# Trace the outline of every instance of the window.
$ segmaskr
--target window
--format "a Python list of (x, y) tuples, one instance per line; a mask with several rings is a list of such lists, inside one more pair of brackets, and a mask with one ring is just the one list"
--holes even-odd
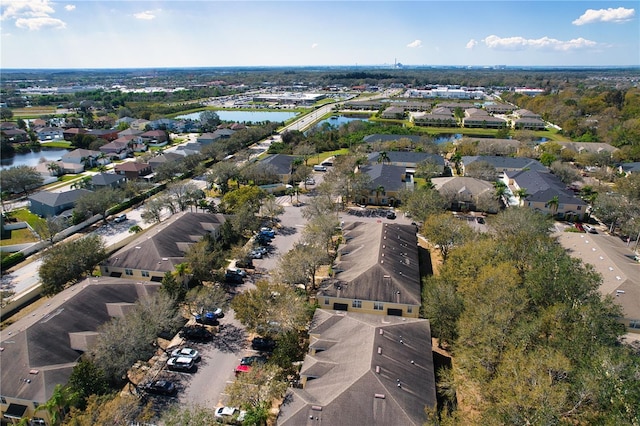
[(330, 303), (330, 299), (329, 298), (325, 298), (324, 300), (324, 304), (327, 305), (331, 304)]
[(149, 277), (149, 271), (143, 271), (145, 270), (141, 271), (141, 275), (144, 277)]
[(577, 208), (577, 210), (581, 210), (581, 206), (577, 206), (576, 210)]
[(360, 300), (353, 300), (352, 303), (352, 307), (355, 308), (362, 308), (362, 301)]
[(629, 324), (629, 328), (636, 329), (640, 329), (640, 320), (631, 320)]
[(6, 397), (0, 397), (0, 402), (3, 404), (7, 404), (7, 402), (5, 398)]
[(407, 309), (407, 313), (412, 313), (412, 306), (408, 306)]
[(383, 310), (384, 308), (384, 304), (381, 302), (374, 302), (374, 310)]
[(133, 271), (130, 269), (125, 269), (125, 274), (129, 276), (132, 276), (133, 275)]

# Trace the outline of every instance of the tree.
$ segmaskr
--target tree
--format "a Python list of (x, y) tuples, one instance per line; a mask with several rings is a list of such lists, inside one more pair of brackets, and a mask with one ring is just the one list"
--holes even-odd
[(174, 405), (163, 412), (161, 418), (162, 418), (161, 423), (167, 426), (208, 426), (218, 424), (218, 418), (215, 417), (215, 410), (200, 406), (190, 406), (186, 407), (178, 405)]
[(205, 110), (200, 113), (199, 118), (201, 125), (201, 130), (204, 132), (210, 132), (214, 131), (221, 122), (219, 115), (215, 111), (209, 110)]
[(472, 163), (465, 167), (465, 176), (492, 182), (496, 181), (498, 176), (495, 167), (489, 163), (485, 161), (477, 161)]
[(261, 333), (272, 336), (280, 332), (293, 331), (305, 327), (308, 318), (304, 298), (297, 294), (293, 288), (287, 285), (260, 280), (256, 284), (256, 288), (241, 293), (235, 296), (231, 303), (232, 308), (234, 309), (236, 318), (244, 324), (249, 331)]
[(546, 206), (550, 209), (552, 217), (553, 216), (555, 216), (557, 212), (559, 204), (559, 198), (558, 196), (554, 196), (547, 202)]
[(157, 167), (155, 171), (156, 179), (159, 181), (173, 181), (176, 177), (181, 175), (187, 171), (182, 161), (176, 161), (167, 161), (161, 164)]
[(229, 303), (227, 294), (224, 288), (218, 284), (211, 285), (206, 283), (205, 285), (197, 286), (189, 290), (184, 300), (189, 314), (196, 313), (202, 314), (207, 311), (213, 311), (217, 308), (219, 308), (226, 312)]
[(556, 161), (551, 164), (550, 168), (551, 172), (557, 176), (562, 182), (568, 185), (572, 183), (582, 181), (582, 177), (579, 171), (576, 167), (569, 164), (563, 163), (559, 161)]
[(3, 191), (7, 191), (18, 194), (23, 193), (27, 195), (29, 191), (41, 185), (44, 181), (42, 175), (33, 167), (23, 165), (18, 166), (14, 166), (7, 169), (0, 170), (0, 186)]
[(615, 188), (617, 192), (625, 196), (630, 200), (640, 201), (640, 173), (632, 173), (628, 175), (615, 180)]
[(422, 234), (433, 244), (438, 248), (442, 256), (445, 261), (453, 248), (469, 241), (473, 238), (473, 231), (466, 222), (455, 218), (449, 212), (430, 216), (424, 223), (422, 229)]
[(378, 185), (375, 190), (376, 198), (375, 197), (376, 203), (376, 205), (380, 205), (380, 195), (382, 195), (385, 193), (385, 189), (384, 186), (380, 185)]
[(310, 244), (315, 244), (325, 249), (327, 255), (329, 254), (333, 244), (333, 238), (339, 225), (337, 217), (332, 214), (325, 214), (323, 215), (319, 215), (309, 219), (303, 231), (303, 240)]
[(452, 282), (433, 278), (425, 280), (423, 295), (423, 308), (425, 317), (430, 319), (430, 325), (434, 336), (438, 338), (438, 347), (450, 346), (458, 338), (457, 322), (463, 310), (463, 299), (457, 294), (455, 286)]
[(10, 121), (13, 117), (13, 113), (10, 109), (6, 107), (2, 107), (1, 109), (0, 107), (0, 119), (4, 121)]
[(163, 199), (159, 197), (156, 197), (145, 202), (143, 210), (141, 214), (142, 220), (146, 223), (152, 223), (150, 222), (160, 223), (162, 218), (162, 214), (164, 209), (166, 205)]
[(412, 191), (405, 190), (400, 193), (400, 197), (402, 205), (406, 212), (409, 212), (414, 219), (418, 222), (423, 222), (431, 215), (444, 212), (446, 205), (446, 201), (437, 190), (427, 187), (421, 187)]
[(380, 151), (378, 156), (377, 161), (380, 164), (387, 164), (391, 162), (391, 161), (386, 151)]
[(529, 195), (526, 188), (519, 188), (513, 193), (518, 199), (520, 207), (521, 206), (524, 204), (524, 199)]
[(189, 182), (177, 182), (168, 186), (165, 192), (165, 196), (172, 198), (180, 211), (185, 211), (189, 206), (193, 204), (193, 200), (198, 197), (199, 188), (192, 182), (188, 181)]
[(252, 409), (269, 408), (274, 400), (283, 396), (287, 388), (288, 384), (282, 380), (282, 372), (280, 368), (274, 365), (268, 364), (262, 365), (254, 365), (251, 370), (238, 376), (235, 381), (228, 385), (225, 391), (229, 396), (231, 403), (236, 406)]
[(42, 285), (42, 291), (44, 295), (53, 295), (64, 289), (65, 285), (71, 282), (75, 282), (92, 271), (100, 262), (106, 258), (106, 253), (104, 242), (100, 236), (91, 233), (90, 235), (74, 241), (60, 243), (50, 248), (42, 254), (42, 263), (39, 269), (39, 274)]
[(57, 217), (48, 217), (43, 220), (39, 221), (34, 225), (34, 229), (42, 239), (47, 240), (52, 244), (54, 243), (54, 236), (67, 227), (63, 218)]
[(222, 198), (221, 203), (221, 207), (224, 212), (231, 214), (233, 214), (240, 210), (241, 206), (245, 208), (249, 211), (255, 214), (259, 211), (262, 199), (264, 198), (264, 191), (256, 186), (245, 186), (227, 193)]
[(263, 201), (261, 207), (261, 214), (266, 217), (268, 217), (271, 222), (275, 221), (276, 217), (282, 215), (285, 211), (283, 206), (277, 203), (277, 199), (270, 193)]
[(210, 188), (216, 185), (219, 189), (222, 195), (225, 195), (229, 190), (229, 180), (237, 177), (239, 172), (237, 165), (234, 162), (222, 161), (213, 165), (206, 174), (205, 178)]
[(213, 251), (211, 237), (208, 238), (204, 237), (204, 238), (190, 246), (186, 254), (185, 259), (189, 266), (193, 281), (200, 283), (212, 280), (213, 276), (212, 270), (218, 267), (222, 260), (218, 254)]
[(74, 367), (67, 383), (67, 386), (72, 394), (78, 399), (77, 404), (81, 409), (85, 407), (85, 399), (92, 395), (105, 395), (109, 390), (109, 386), (105, 376), (101, 368), (94, 363), (87, 357), (83, 356)]
[(178, 302), (180, 302), (184, 300), (187, 291), (185, 287), (182, 283), (178, 282), (175, 276), (171, 271), (166, 271), (161, 282), (161, 286), (160, 291), (164, 292), (170, 297)]
[(278, 270), (278, 275), (281, 281), (290, 284), (303, 284), (305, 289), (308, 294), (314, 290), (315, 286), (315, 279), (317, 271), (320, 266), (329, 262), (325, 248), (320, 245), (312, 243), (298, 243), (280, 259)]
[(123, 194), (120, 189), (104, 188), (93, 192), (91, 192), (81, 196), (77, 201), (74, 209), (80, 213), (88, 212), (92, 215), (100, 214), (105, 224), (107, 221), (107, 211), (123, 200)]

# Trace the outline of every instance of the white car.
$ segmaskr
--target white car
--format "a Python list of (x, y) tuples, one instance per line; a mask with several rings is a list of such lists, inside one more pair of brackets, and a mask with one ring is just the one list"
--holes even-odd
[(200, 359), (200, 355), (198, 351), (194, 349), (190, 348), (177, 348), (171, 352), (171, 357), (183, 357), (192, 359), (196, 361)]
[(234, 420), (238, 422), (242, 422), (245, 418), (246, 412), (235, 407), (228, 407), (220, 407), (216, 409), (215, 413), (215, 417), (230, 420)]

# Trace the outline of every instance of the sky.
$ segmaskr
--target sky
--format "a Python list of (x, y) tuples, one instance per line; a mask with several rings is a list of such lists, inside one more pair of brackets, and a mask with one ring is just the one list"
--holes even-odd
[(23, 68), (131, 68), (275, 66), (356, 66), (401, 64), (415, 66), (640, 66), (640, 2), (627, 0), (617, 1), (565, 0), (546, 1), (532, 0), (465, 1), (449, 0), (378, 1), (374, 0), (272, 1), (175, 0), (169, 1), (139, 0), (132, 1), (91, 0), (61, 1), (39, 0), (0, 0), (0, 69)]

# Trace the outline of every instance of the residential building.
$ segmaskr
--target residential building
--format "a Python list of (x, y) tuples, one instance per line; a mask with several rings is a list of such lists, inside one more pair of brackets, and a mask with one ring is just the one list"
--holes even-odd
[(42, 418), (48, 424), (52, 424), (44, 405), (52, 396), (57, 385), (65, 385), (81, 355), (88, 350), (99, 335), (100, 326), (115, 317), (122, 317), (139, 300), (155, 293), (160, 287), (159, 283), (139, 282), (102, 277), (92, 277), (47, 300), (48, 313), (35, 319), (31, 315), (22, 317), (3, 329), (0, 355), (1, 373), (0, 388), (0, 415), (4, 422), (18, 423), (22, 419)]
[(152, 173), (151, 166), (147, 163), (132, 161), (127, 161), (122, 163), (115, 165), (114, 170), (116, 174), (123, 175), (129, 180), (137, 180), (143, 178), (148, 175)]
[(356, 195), (359, 202), (366, 204), (384, 206), (396, 206), (399, 202), (399, 197), (401, 189), (408, 189), (412, 190), (414, 187), (413, 175), (407, 172), (407, 168), (403, 166), (398, 166), (381, 163), (360, 166), (358, 172), (365, 173), (369, 176), (370, 180), (368, 187), (368, 194), (364, 195)]
[(155, 146), (162, 146), (167, 144), (168, 140), (168, 136), (165, 130), (151, 130), (138, 135), (145, 144)]
[(416, 113), (411, 115), (411, 120), (417, 125), (423, 126), (446, 127), (456, 127), (459, 125), (450, 109), (442, 107), (437, 107), (429, 113)]
[[(225, 215), (202, 213), (182, 212), (174, 215), (163, 223), (157, 225), (153, 230), (138, 238), (115, 253), (100, 265), (102, 275), (118, 278), (122, 277), (133, 280), (161, 282), (166, 272), (173, 272), (178, 264), (185, 262), (185, 257), (190, 247), (206, 235), (215, 239), (219, 238), (220, 228), (226, 219)], [(186, 283), (187, 277), (183, 277)]]
[[(561, 180), (551, 173), (533, 170), (524, 170), (513, 172), (504, 172), (503, 180), (512, 195), (509, 199), (509, 205), (522, 205), (540, 212), (569, 220), (583, 220), (588, 204), (580, 198), (576, 197)], [(516, 196), (520, 191), (525, 192), (521, 198)]]
[(477, 155), (482, 156), (512, 156), (517, 153), (522, 143), (521, 141), (514, 139), (486, 138), (478, 138), (464, 137), (454, 142), (455, 145), (458, 145), (472, 143), (475, 147)]
[(438, 166), (440, 174), (444, 171), (445, 162), (443, 157), (438, 154), (432, 154), (424, 152), (406, 151), (385, 151), (384, 157), (383, 159), (380, 152), (372, 152), (367, 155), (367, 163), (372, 164), (382, 162), (389, 165), (405, 167), (407, 172), (414, 173), (419, 164), (427, 162), (430, 162)]
[(16, 128), (14, 129), (10, 129), (2, 130), (0, 133), (2, 135), (2, 139), (6, 139), (10, 142), (17, 143), (28, 142), (28, 135), (26, 131), (21, 129)]
[(623, 174), (627, 176), (633, 173), (640, 173), (640, 162), (631, 162), (627, 163), (623, 163), (618, 166), (619, 173)]
[(403, 107), (395, 106), (388, 106), (381, 114), (381, 118), (386, 119), (403, 119), (405, 114), (405, 110)]
[(573, 151), (579, 154), (586, 152), (596, 154), (607, 153), (612, 154), (620, 149), (607, 143), (595, 142), (574, 142), (554, 141), (545, 143), (552, 143), (560, 145), (562, 149), (568, 149)]
[(63, 140), (63, 129), (58, 127), (39, 127), (35, 129), (36, 135), (40, 141), (44, 141)]
[(283, 184), (289, 184), (292, 178), (293, 169), (295, 160), (301, 157), (281, 154), (274, 154), (268, 156), (261, 160), (261, 164), (268, 168), (276, 174), (278, 175), (279, 181)]
[(111, 161), (107, 158), (104, 158), (104, 154), (100, 151), (97, 151), (79, 148), (72, 151), (68, 152), (61, 157), (62, 165), (65, 172), (70, 173), (80, 173), (86, 169), (84, 168), (92, 168), (99, 164), (107, 164)]
[(492, 116), (485, 110), (474, 108), (465, 110), (465, 115), (463, 119), (463, 127), (468, 128), (505, 128), (507, 125), (507, 121), (503, 118)]
[(116, 129), (91, 129), (87, 131), (87, 134), (94, 136), (99, 139), (103, 139), (110, 142), (118, 138), (118, 130)]
[[(449, 204), (447, 207), (454, 211), (466, 211), (485, 210), (486, 204), (483, 200), (494, 198), (495, 189), (492, 183), (484, 180), (468, 177), (461, 177), (456, 176), (452, 177), (444, 177), (432, 178), (431, 181), (435, 188)], [(497, 204), (495, 208), (490, 210), (491, 213), (497, 213)]]
[(289, 388), (277, 420), (278, 426), (319, 425), (386, 425), (421, 426), (427, 422), (426, 408), (436, 408), (436, 390), (429, 320), (396, 317), (316, 310), (310, 332), (309, 351), (304, 360), (300, 373), (301, 388)]
[(461, 160), (463, 167), (463, 169), (476, 162), (483, 162), (488, 163), (495, 168), (496, 172), (501, 173), (526, 170), (547, 171), (549, 170), (541, 163), (537, 160), (524, 157), (513, 157), (489, 155), (478, 155), (476, 156), (463, 156)]
[(104, 145), (99, 148), (99, 151), (107, 155), (111, 159), (119, 159), (121, 160), (126, 158), (130, 152), (129, 143), (125, 140), (120, 140), (121, 138), (115, 140)]
[(72, 190), (61, 192), (57, 192), (43, 191), (35, 193), (28, 197), (29, 203), (29, 211), (32, 213), (42, 217), (47, 217), (56, 216), (67, 210), (74, 208), (76, 201), (81, 197), (87, 194), (91, 193), (91, 191), (84, 189), (72, 189)]
[(337, 259), (332, 267), (333, 276), (322, 281), (316, 297), (319, 307), (323, 309), (408, 317), (418, 317), (421, 301), (421, 283), (418, 260), (418, 251), (416, 229), (414, 225), (402, 225), (394, 223), (376, 223), (350, 222), (343, 225), (343, 244), (339, 247)]
[(122, 187), (126, 181), (126, 177), (118, 174), (112, 173), (99, 173), (91, 176), (91, 185), (92, 189), (97, 190), (103, 188), (115, 188)]
[(68, 141), (70, 141), (75, 137), (80, 134), (86, 134), (88, 130), (84, 129), (75, 127), (74, 128), (70, 128), (64, 129), (63, 134), (63, 138)]
[(176, 161), (180, 161), (185, 157), (175, 152), (166, 152), (166, 151), (161, 154), (156, 156), (149, 159), (148, 163), (154, 172), (155, 172), (158, 167), (163, 164), (167, 162)]

